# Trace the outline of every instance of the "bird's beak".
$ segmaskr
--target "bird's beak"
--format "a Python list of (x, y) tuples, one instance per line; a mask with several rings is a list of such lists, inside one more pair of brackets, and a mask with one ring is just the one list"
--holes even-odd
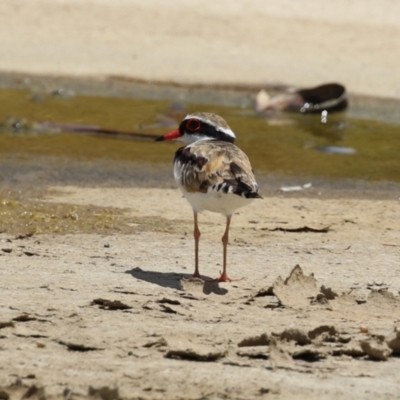
[(179, 129), (176, 129), (161, 136), (155, 139), (155, 141), (159, 141), (172, 140), (179, 138), (181, 135)]

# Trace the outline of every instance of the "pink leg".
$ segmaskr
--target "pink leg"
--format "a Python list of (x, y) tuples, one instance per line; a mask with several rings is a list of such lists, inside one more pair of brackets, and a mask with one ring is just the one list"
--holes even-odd
[(199, 271), (199, 259), (198, 255), (199, 251), (199, 240), (201, 235), (200, 231), (198, 227), (198, 223), (197, 212), (193, 210), (194, 218), (194, 231), (195, 251), (195, 270), (193, 276), (196, 277), (201, 278)]
[(229, 231), (231, 219), (232, 215), (228, 215), (227, 218), (226, 224), (226, 228), (224, 234), (222, 238), (223, 248), (223, 270), (221, 276), (214, 281), (221, 282), (230, 282), (240, 280), (243, 278), (236, 279), (230, 278), (227, 274), (227, 247), (229, 240)]

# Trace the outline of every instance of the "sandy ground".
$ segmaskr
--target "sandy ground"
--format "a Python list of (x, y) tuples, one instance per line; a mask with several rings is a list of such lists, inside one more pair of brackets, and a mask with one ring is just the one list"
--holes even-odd
[[(260, 398), (301, 399), (396, 398), (400, 390), (398, 377), (400, 345), (400, 279), (399, 200), (323, 199), (284, 195), (267, 196), (239, 212), (233, 220), (229, 250), (229, 273), (244, 279), (231, 283), (211, 283), (189, 278), (193, 268), (192, 218), (190, 207), (176, 189), (56, 187), (41, 201), (116, 208), (123, 211), (127, 219), (137, 217), (136, 233), (103, 235), (93, 234), (40, 235), (19, 239), (5, 232), (0, 235), (0, 387), (13, 400), (28, 394), (31, 398), (82, 398), (88, 396), (104, 399), (256, 399)], [(202, 234), (200, 251), (201, 271), (205, 277), (217, 277), (221, 268), (222, 254), (220, 240), (224, 222), (221, 216), (205, 213), (200, 219)]]
[(397, 0), (330, 1), (305, 0), (297, 3), (290, 0), (269, 1), (257, 0), (234, 2), (227, 0), (208, 1), (192, 0), (163, 1), (159, 0), (15, 0), (0, 2), (0, 40), (1, 46), (0, 71), (62, 75), (117, 76), (184, 83), (251, 84), (282, 84), (298, 86), (311, 86), (330, 81), (338, 81), (346, 85), (351, 93), (387, 97), (400, 97), (400, 18), (400, 4)]
[[(8, 224), (0, 225), (0, 399), (99, 398), (103, 400), (122, 399), (349, 399), (397, 399), (400, 388), (398, 373), (400, 366), (400, 283), (399, 198), (373, 199), (360, 190), (348, 196), (289, 195), (269, 193), (233, 217), (229, 255), (229, 274), (244, 279), (231, 283), (219, 284), (190, 279), (193, 267), (192, 214), (189, 206), (176, 189), (140, 188), (55, 187), (34, 201), (77, 207), (113, 207), (126, 217), (127, 230), (98, 233), (39, 234), (17, 237)], [(138, 79), (194, 83), (311, 85), (334, 80), (344, 83), (352, 93), (400, 98), (400, 3), (394, 0), (328, 1), (218, 1), (204, 3), (197, 0), (147, 1), (12, 0), (0, 2), (0, 72), (95, 77), (121, 76)], [(222, 259), (221, 238), (224, 221), (219, 215), (206, 214), (201, 217), (202, 240), (200, 249), (201, 271), (205, 277), (218, 277)], [(1, 204), (0, 211), (7, 213), (7, 204)], [(78, 216), (68, 214), (69, 221)]]

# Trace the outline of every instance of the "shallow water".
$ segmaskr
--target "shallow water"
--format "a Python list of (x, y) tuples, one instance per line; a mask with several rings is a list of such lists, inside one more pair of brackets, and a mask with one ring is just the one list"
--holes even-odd
[[(186, 113), (200, 110), (218, 113), (227, 120), (237, 136), (237, 144), (249, 155), (264, 196), (271, 187), (274, 194), (283, 184), (313, 182), (313, 188), (306, 191), (305, 195), (321, 195), (321, 188), (339, 187), (341, 196), (344, 189), (356, 189), (357, 196), (364, 196), (368, 184), (381, 186), (381, 195), (390, 185), (389, 198), (397, 198), (400, 179), (400, 126), (373, 120), (351, 118), (352, 112), (328, 115), (326, 123), (321, 122), (320, 116), (287, 114), (268, 119), (255, 113), (249, 105), (243, 107), (187, 104), (174, 105), (171, 101), (97, 96), (77, 96), (64, 92), (34, 94), (24, 90), (0, 90), (0, 231), (24, 236), (39, 233), (95, 232), (102, 233), (137, 231), (161, 223), (143, 219), (133, 220), (121, 210), (79, 206), (68, 204), (53, 204), (40, 200), (52, 186), (63, 184), (101, 186), (174, 186), (171, 161), (178, 143), (156, 143), (153, 136), (162, 134), (176, 127)], [(105, 129), (127, 132), (118, 136), (81, 133), (51, 128), (44, 122), (98, 126)], [(139, 139), (131, 136), (132, 131), (146, 137)], [(368, 196), (376, 196), (377, 190), (368, 190)]]
[[(156, 143), (151, 139), (133, 139), (122, 136), (116, 137), (57, 131), (42, 126), (43, 122), (95, 125), (102, 128), (153, 135), (164, 133), (178, 125), (180, 119), (188, 112), (199, 111), (211, 111), (223, 116), (237, 135), (237, 143), (249, 156), (257, 175), (276, 174), (286, 176), (330, 179), (339, 178), (400, 182), (400, 126), (372, 120), (350, 118), (347, 113), (329, 114), (324, 124), (319, 115), (305, 115), (287, 114), (268, 119), (255, 113), (251, 108), (247, 108), (181, 104), (177, 107), (172, 107), (172, 102), (126, 98), (77, 96), (66, 93), (38, 94), (20, 90), (0, 90), (0, 122), (2, 126), (0, 133), (0, 171), (2, 178), (10, 181), (18, 166), (32, 170), (45, 164), (51, 158), (53, 169), (59, 160), (60, 166), (84, 163), (90, 172), (91, 163), (103, 161), (104, 170), (109, 172), (113, 163), (131, 163), (137, 167), (142, 165), (160, 167), (166, 166), (169, 172), (174, 151), (180, 144)], [(101, 180), (101, 171), (96, 165), (96, 170), (93, 174), (93, 181)]]

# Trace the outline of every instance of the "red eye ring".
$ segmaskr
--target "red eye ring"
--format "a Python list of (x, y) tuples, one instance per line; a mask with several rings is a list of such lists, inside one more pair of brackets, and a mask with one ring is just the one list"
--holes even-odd
[(201, 127), (201, 123), (198, 119), (192, 118), (188, 120), (187, 121), (185, 126), (186, 128), (189, 132), (194, 132), (198, 131)]

